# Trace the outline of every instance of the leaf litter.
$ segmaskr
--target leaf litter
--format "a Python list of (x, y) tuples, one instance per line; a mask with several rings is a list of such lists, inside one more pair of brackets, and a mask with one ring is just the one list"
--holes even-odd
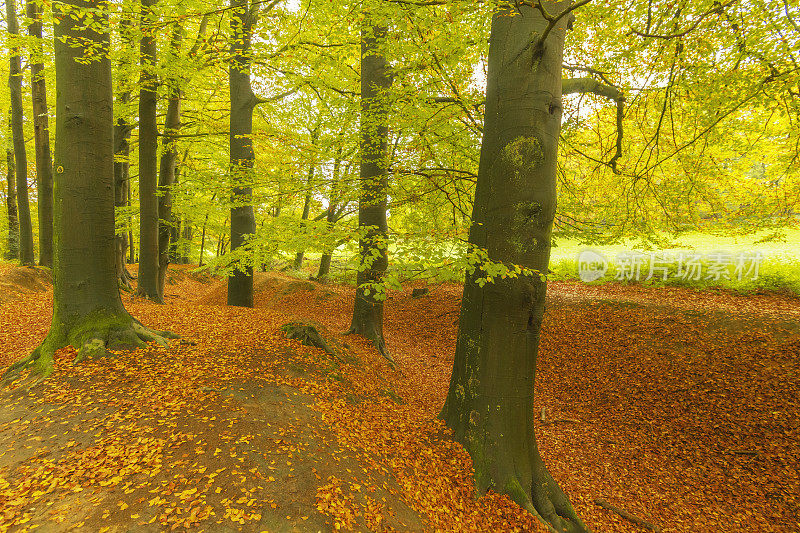
[[(197, 278), (180, 266), (172, 268), (166, 306), (124, 297), (127, 308), (146, 325), (181, 333), (182, 341), (72, 366), (74, 349), (60, 350), (55, 375), (32, 388), (12, 387), (2, 391), (0, 417), (0, 531), (222, 531), (544, 531), (544, 527), (501, 495), (475, 496), (469, 457), (436, 417), (449, 383), (461, 290), (457, 285), (435, 285), (426, 297), (411, 299), (412, 286), (391, 294), (387, 304), (386, 341), (400, 368), (395, 372), (363, 341), (329, 332), (348, 329), (353, 288), (304, 282), (276, 274), (257, 274), (256, 309), (226, 308), (224, 282)], [(551, 285), (537, 377), (536, 421), (540, 447), (549, 467), (594, 531), (641, 531), (640, 527), (595, 504), (600, 498), (668, 531), (798, 531), (798, 411), (800, 335), (792, 300), (766, 296), (751, 297), (607, 285), (598, 288), (558, 282)], [(51, 292), (21, 291), (17, 298), (0, 306), (0, 364), (6, 365), (33, 349), (45, 335), (50, 321)], [(280, 326), (297, 319), (315, 320), (353, 356), (338, 359), (285, 337)]]

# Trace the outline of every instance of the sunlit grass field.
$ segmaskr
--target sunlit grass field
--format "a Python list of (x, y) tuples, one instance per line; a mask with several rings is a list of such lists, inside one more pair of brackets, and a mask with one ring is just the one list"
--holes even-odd
[[(764, 231), (748, 235), (713, 235), (697, 233), (682, 235), (663, 247), (643, 246), (641, 242), (628, 241), (608, 246), (587, 246), (576, 240), (557, 239), (551, 253), (551, 279), (566, 280), (579, 280), (578, 257), (582, 251), (589, 249), (599, 252), (609, 261), (608, 271), (602, 278), (591, 283), (602, 283), (615, 280), (623, 267), (617, 264), (620, 254), (637, 251), (645, 253), (662, 252), (676, 256), (682, 252), (698, 254), (703, 257), (700, 279), (688, 279), (679, 272), (677, 262), (669, 268), (668, 278), (665, 282), (660, 272), (649, 280), (645, 279), (649, 273), (649, 258), (645, 259), (639, 279), (621, 279), (626, 283), (640, 283), (650, 285), (675, 285), (702, 288), (718, 287), (739, 292), (774, 291), (800, 295), (800, 227), (780, 231), (776, 239), (773, 231)], [(733, 264), (728, 269), (730, 280), (721, 275), (718, 279), (708, 272), (716, 252), (728, 253), (735, 261), (738, 254), (746, 254), (749, 259), (760, 255), (757, 277), (752, 270), (744, 273), (739, 280)]]

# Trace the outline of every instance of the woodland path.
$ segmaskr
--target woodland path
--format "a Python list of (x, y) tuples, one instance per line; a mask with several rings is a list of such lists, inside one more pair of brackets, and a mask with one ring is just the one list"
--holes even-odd
[[(184, 342), (73, 367), (62, 363), (50, 380), (31, 389), (3, 390), (0, 404), (0, 530), (23, 531), (38, 524), (38, 531), (329, 531), (338, 529), (417, 531), (539, 531), (544, 529), (500, 496), (473, 499), (468, 456), (446, 439), (446, 430), (434, 420), (448, 386), (461, 290), (457, 285), (433, 286), (429, 295), (412, 300), (411, 288), (393, 294), (387, 305), (386, 343), (402, 370), (394, 373), (363, 342), (337, 334), (348, 327), (353, 288), (300, 281), (278, 274), (258, 274), (256, 310), (226, 308), (224, 283), (190, 274), (179, 266), (172, 273), (165, 307), (123, 297), (128, 308), (146, 324), (182, 333)], [(601, 498), (668, 531), (800, 531), (800, 453), (800, 301), (776, 295), (737, 296), (688, 290), (553, 283), (550, 289), (537, 382), (537, 429), (543, 456), (594, 532), (645, 531), (593, 503)], [(13, 298), (0, 304), (0, 364), (5, 365), (34, 347), (48, 329), (51, 292), (2, 266), (0, 280), (16, 279)], [(347, 346), (360, 363), (332, 359), (284, 338), (279, 326), (297, 317), (316, 321), (328, 337)], [(60, 352), (60, 363), (69, 362), (75, 353)]]

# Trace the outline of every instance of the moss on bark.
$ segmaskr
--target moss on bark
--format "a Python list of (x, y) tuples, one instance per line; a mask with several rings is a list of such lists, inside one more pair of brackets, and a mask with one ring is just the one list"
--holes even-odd
[(14, 379), (24, 370), (30, 370), (33, 377), (46, 378), (54, 371), (54, 353), (65, 346), (71, 346), (79, 350), (75, 359), (75, 365), (88, 358), (113, 356), (112, 351), (129, 350), (146, 347), (148, 342), (154, 342), (162, 346), (167, 346), (170, 340), (179, 336), (167, 331), (158, 331), (147, 328), (127, 313), (111, 313), (98, 311), (87, 315), (68, 325), (54, 318), (50, 331), (40, 346), (29, 355), (13, 364), (4, 372), (3, 379), (7, 382)]

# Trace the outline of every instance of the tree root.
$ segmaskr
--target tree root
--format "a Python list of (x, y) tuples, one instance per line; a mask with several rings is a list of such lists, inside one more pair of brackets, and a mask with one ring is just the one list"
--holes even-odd
[(646, 529), (652, 530), (656, 533), (661, 533), (661, 529), (647, 521), (629, 513), (622, 509), (618, 508), (604, 500), (600, 499), (596, 499), (594, 503), (603, 508), (614, 512), (623, 518), (633, 523)]
[(32, 353), (9, 366), (2, 375), (3, 385), (12, 381), (24, 370), (30, 370), (32, 376), (44, 379), (54, 372), (54, 356), (56, 351), (69, 345), (78, 349), (74, 364), (79, 363), (88, 358), (107, 357), (113, 356), (112, 351), (132, 350), (146, 347), (150, 341), (162, 346), (167, 346), (170, 339), (181, 338), (172, 332), (153, 330), (144, 326), (137, 320), (129, 316), (118, 317), (88, 318), (66, 331), (54, 324), (44, 341)]
[(397, 363), (386, 348), (384, 338), (376, 333), (363, 332), (359, 331), (353, 326), (352, 327), (343, 334), (348, 335), (359, 335), (368, 340), (373, 344), (383, 358), (386, 359), (389, 365), (392, 370), (397, 370)]
[(516, 477), (511, 478), (506, 484), (504, 492), (516, 503), (540, 520), (548, 529), (552, 533), (589, 533), (589, 529), (578, 516), (566, 495), (541, 461), (540, 459), (534, 467), (533, 478), (530, 493), (526, 492)]

